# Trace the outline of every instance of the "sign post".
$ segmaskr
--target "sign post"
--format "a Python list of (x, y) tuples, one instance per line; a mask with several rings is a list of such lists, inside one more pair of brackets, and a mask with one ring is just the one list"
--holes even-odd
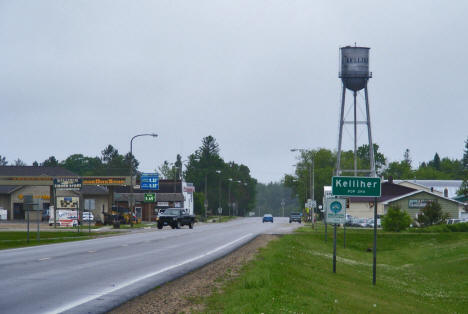
[(374, 197), (374, 226), (373, 261), (373, 285), (376, 285), (376, 262), (377, 240), (377, 198), (381, 196), (381, 182), (380, 178), (372, 177), (344, 177), (334, 176), (332, 179), (332, 195), (337, 196), (349, 196), (370, 197)]
[(336, 233), (337, 225), (344, 223), (346, 216), (346, 199), (328, 198), (327, 200), (326, 198), (327, 208), (326, 214), (327, 218), (327, 223), (334, 224), (334, 234), (333, 255), (333, 272), (336, 273)]

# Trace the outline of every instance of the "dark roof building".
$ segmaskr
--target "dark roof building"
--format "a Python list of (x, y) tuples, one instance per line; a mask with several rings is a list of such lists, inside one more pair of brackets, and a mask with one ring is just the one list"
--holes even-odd
[(76, 176), (78, 175), (64, 168), (60, 167), (54, 167), (32, 166), (0, 166), (0, 176), (48, 176), (52, 177), (59, 176)]

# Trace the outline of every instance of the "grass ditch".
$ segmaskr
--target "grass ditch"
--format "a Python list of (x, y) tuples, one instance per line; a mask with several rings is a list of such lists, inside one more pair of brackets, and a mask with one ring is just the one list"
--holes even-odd
[(323, 229), (304, 227), (294, 234), (284, 236), (272, 242), (258, 254), (256, 258), (245, 266), (238, 277), (225, 283), (222, 288), (202, 301), (206, 312), (241, 313), (338, 312), (365, 313), (371, 312), (382, 313), (463, 313), (468, 307), (468, 270), (466, 266), (468, 261), (468, 233), (457, 232), (431, 233), (387, 233), (379, 230), (378, 235), (377, 270), (377, 286), (372, 286), (372, 257), (373, 229), (346, 229), (347, 248), (343, 249), (343, 234), (340, 227), (337, 239), (337, 274), (332, 273), (333, 238), (329, 228), (328, 242), (324, 242)]
[(30, 231), (29, 236), (30, 240), (27, 244), (27, 232), (23, 231), (2, 231), (0, 234), (0, 250), (41, 245), (56, 243), (85, 240), (115, 234), (114, 232), (89, 233), (87, 231), (79, 233), (75, 231), (62, 231), (58, 232), (52, 231), (40, 231), (40, 241), (36, 241), (36, 231)]

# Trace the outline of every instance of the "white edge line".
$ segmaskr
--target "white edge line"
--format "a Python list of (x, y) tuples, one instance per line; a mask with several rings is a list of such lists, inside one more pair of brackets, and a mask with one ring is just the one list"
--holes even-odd
[(173, 269), (184, 265), (213, 254), (231, 245), (244, 239), (245, 238), (253, 235), (251, 232), (235, 240), (225, 244), (203, 254), (186, 260), (177, 264), (169, 266), (154, 272), (145, 275), (129, 281), (123, 283), (117, 286), (103, 290), (100, 294), (86, 297), (65, 305), (54, 310), (45, 313), (61, 313), (88, 302), (114, 292), (120, 289), (122, 289), (140, 281)]

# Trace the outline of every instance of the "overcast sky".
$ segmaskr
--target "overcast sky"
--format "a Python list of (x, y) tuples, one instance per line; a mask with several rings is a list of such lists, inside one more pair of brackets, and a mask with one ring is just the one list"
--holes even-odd
[[(338, 77), (339, 47), (355, 43), (370, 47), (370, 65), (373, 76), (369, 83), (370, 109), (374, 140), (390, 161), (401, 160), (405, 149), (409, 147), (414, 166), (433, 158), (435, 151), (441, 156), (460, 159), (468, 132), (467, 82), (468, 60), (468, 1), (295, 1), (291, 0), (271, 1), (199, 1), (116, 1), (43, 1), (0, 0), (0, 154), (11, 162), (19, 157), (29, 164), (36, 160), (41, 162), (53, 154), (59, 161), (76, 152), (96, 157), (105, 146), (112, 144), (122, 153), (128, 152), (132, 135), (144, 132), (156, 132), (160, 138), (139, 138), (134, 141), (134, 154), (141, 163), (140, 171), (152, 171), (165, 160), (174, 161), (178, 152), (185, 158), (199, 147), (203, 136), (212, 135), (219, 141), (222, 158), (249, 166), (253, 176), (262, 182), (279, 181), (285, 173), (291, 173), (296, 159), (290, 148), (337, 148), (341, 81)], [(344, 148), (352, 149), (352, 128), (344, 132)], [(358, 132), (360, 145), (368, 141), (363, 127)], [(364, 111), (362, 96), (358, 113)], [(352, 109), (347, 117), (352, 119)]]

